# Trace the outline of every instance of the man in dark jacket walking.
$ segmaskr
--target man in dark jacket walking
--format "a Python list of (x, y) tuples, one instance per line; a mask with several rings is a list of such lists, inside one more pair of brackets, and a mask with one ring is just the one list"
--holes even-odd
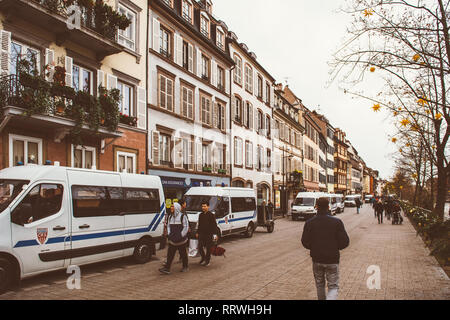
[[(310, 254), (313, 262), (313, 271), (315, 279), (318, 297), (319, 300), (336, 300), (338, 296), (339, 282), (339, 265), (340, 255), (339, 251), (345, 249), (349, 244), (349, 238), (346, 232), (344, 225), (340, 219), (333, 217), (328, 214), (329, 210), (329, 202), (327, 198), (321, 198), (317, 200), (317, 208), (318, 212), (316, 216), (306, 222), (301, 240), (304, 247), (310, 250)], [(328, 283), (328, 294), (325, 293), (325, 277)]]
[[(209, 210), (209, 203), (206, 201), (202, 203), (202, 212), (199, 216), (198, 223), (198, 228), (197, 232), (196, 237), (199, 241), (199, 250), (202, 257), (200, 263), (206, 266), (210, 265), (211, 252), (211, 248), (213, 245), (213, 238), (217, 241), (218, 229), (215, 217)], [(207, 249), (205, 254), (204, 249)]]
[(381, 199), (377, 201), (379, 202), (375, 202), (374, 209), (378, 218), (378, 224), (383, 223), (383, 215), (384, 207), (382, 202)]

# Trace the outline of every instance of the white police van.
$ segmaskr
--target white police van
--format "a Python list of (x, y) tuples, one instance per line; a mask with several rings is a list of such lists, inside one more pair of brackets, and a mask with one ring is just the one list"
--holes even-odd
[(156, 244), (161, 241), (163, 230), (162, 220), (165, 214), (165, 201), (160, 177), (153, 176), (60, 167), (57, 163), (55, 166), (43, 166), (31, 165), (8, 168), (0, 171), (0, 290), (4, 290), (15, 280), (45, 272), (68, 267), (70, 265), (81, 265), (131, 255), (140, 263), (148, 262), (155, 251)]
[(209, 204), (209, 210), (214, 214), (221, 233), (219, 236), (222, 237), (233, 234), (242, 233), (251, 238), (257, 225), (257, 218), (256, 195), (255, 190), (249, 188), (215, 187), (193, 187), (185, 194), (186, 206), (186, 210), (191, 227), (191, 231), (194, 232), (197, 230), (198, 218), (202, 210), (201, 205), (206, 200)]
[(331, 198), (328, 194), (321, 192), (301, 192), (297, 194), (297, 195), (294, 201), (291, 206), (293, 207), (291, 211), (292, 215), (292, 220), (297, 220), (300, 218), (307, 219), (312, 217), (318, 213), (315, 207), (317, 200), (322, 197)]

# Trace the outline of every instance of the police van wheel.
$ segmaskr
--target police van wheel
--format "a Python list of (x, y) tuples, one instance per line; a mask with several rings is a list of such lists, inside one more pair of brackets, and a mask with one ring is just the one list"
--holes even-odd
[(13, 267), (11, 263), (11, 262), (6, 259), (2, 258), (0, 258), (0, 293), (4, 292), (11, 286), (13, 278), (14, 278), (13, 271)]
[(136, 262), (140, 264), (143, 264), (148, 262), (151, 258), (152, 254), (152, 250), (151, 245), (149, 241), (141, 241), (135, 248), (133, 256)]
[(274, 224), (273, 222), (269, 224), (267, 228), (268, 233), (272, 233), (274, 230)]
[(245, 234), (245, 235), (247, 238), (251, 238), (253, 235), (255, 228), (253, 224), (251, 222), (247, 227)]

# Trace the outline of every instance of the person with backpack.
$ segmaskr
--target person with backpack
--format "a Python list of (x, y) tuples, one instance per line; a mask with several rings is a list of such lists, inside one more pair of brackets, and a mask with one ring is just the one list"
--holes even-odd
[(172, 211), (168, 219), (167, 225), (168, 243), (168, 248), (167, 261), (164, 267), (158, 270), (164, 274), (170, 274), (170, 270), (172, 262), (174, 258), (176, 251), (178, 251), (182, 259), (183, 265), (181, 272), (188, 272), (188, 261), (187, 250), (186, 246), (188, 239), (189, 222), (186, 214), (183, 214), (180, 204), (174, 202)]
[[(329, 199), (320, 197), (317, 201), (317, 215), (309, 220), (305, 223), (301, 240), (304, 247), (310, 250), (310, 254), (313, 264), (313, 271), (319, 300), (336, 300), (338, 297), (339, 283), (339, 271), (340, 251), (348, 247), (350, 241), (342, 221), (335, 217), (329, 216)], [(325, 293), (325, 285), (328, 281), (328, 294)]]

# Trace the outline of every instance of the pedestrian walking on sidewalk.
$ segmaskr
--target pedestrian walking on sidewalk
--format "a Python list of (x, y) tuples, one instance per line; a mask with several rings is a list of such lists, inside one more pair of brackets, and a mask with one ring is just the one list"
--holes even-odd
[(374, 207), (376, 214), (378, 218), (378, 224), (383, 223), (383, 215), (384, 207), (382, 202), (380, 198), (377, 203), (375, 203)]
[[(341, 220), (328, 214), (329, 210), (329, 202), (327, 198), (318, 198), (317, 205), (318, 210), (317, 215), (306, 222), (304, 227), (301, 241), (304, 247), (310, 250), (310, 254), (313, 264), (313, 272), (316, 284), (318, 300), (335, 300), (338, 298), (339, 282), (339, 273), (340, 251), (349, 246), (349, 237)], [(328, 294), (325, 293), (325, 289), (326, 281), (328, 286)]]
[(360, 199), (358, 198), (356, 198), (355, 201), (356, 206), (357, 210), (357, 214), (361, 213), (360, 212), (360, 208), (362, 204)]
[(274, 206), (271, 201), (269, 198), (269, 200), (266, 208), (267, 212), (267, 216), (268, 220), (273, 220)]
[(168, 246), (167, 261), (164, 267), (158, 270), (164, 274), (170, 274), (170, 270), (172, 262), (174, 258), (176, 251), (178, 251), (182, 259), (183, 265), (183, 269), (180, 271), (184, 272), (188, 271), (188, 259), (187, 255), (186, 246), (188, 240), (187, 236), (189, 227), (189, 223), (186, 214), (182, 214), (181, 207), (178, 203), (173, 203), (173, 211), (170, 215), (168, 219), (167, 227), (168, 239)]
[(198, 245), (200, 253), (202, 258), (199, 264), (206, 266), (210, 266), (211, 253), (211, 249), (213, 245), (214, 241), (217, 241), (219, 232), (216, 220), (214, 215), (209, 210), (209, 201), (202, 201), (202, 213), (200, 213), (198, 221), (198, 228), (197, 232), (196, 237), (199, 241)]

